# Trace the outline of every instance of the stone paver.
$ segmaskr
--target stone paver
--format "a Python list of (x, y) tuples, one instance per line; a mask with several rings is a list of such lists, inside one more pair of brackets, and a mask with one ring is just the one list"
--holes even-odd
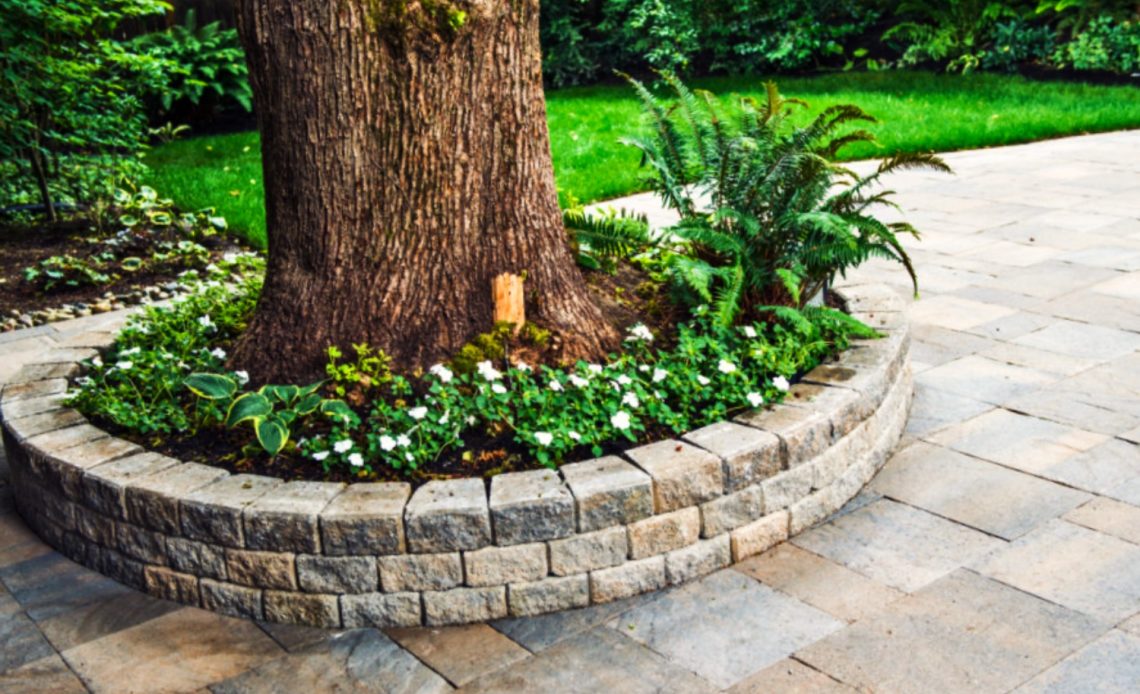
[[(906, 275), (892, 264), (873, 260), (847, 279), (893, 285), (911, 318), (915, 399), (903, 446), (870, 487), (822, 526), (696, 583), (582, 609), (449, 629), (335, 631), (246, 621), (154, 600), (67, 561), (31, 533), (16, 514), (0, 453), (0, 692), (183, 691), (209, 687), (213, 692), (329, 691), (444, 692), (463, 682), (465, 691), (777, 692), (922, 691), (1138, 691), (1140, 620), (1140, 258), (1140, 130), (947, 155), (956, 177), (909, 171), (890, 180), (906, 217), (924, 233), (922, 243), (909, 244), (920, 275), (922, 298), (914, 301)], [(718, 469), (708, 461), (701, 479), (609, 458), (562, 470), (574, 493), (549, 496), (555, 473), (527, 473), (492, 490), (490, 507), (471, 503), (469, 526), (452, 528), (453, 545), (432, 548), (415, 566), (380, 561), (380, 584), (431, 583), (433, 610), (470, 608), (474, 597), (487, 615), (506, 614), (507, 601), (468, 586), (459, 561), (471, 538), (493, 536), (500, 547), (550, 541), (549, 570), (563, 582), (594, 570), (595, 588), (617, 596), (634, 579), (665, 585), (670, 569), (653, 562), (636, 576), (605, 574), (631, 550), (627, 531), (612, 524), (637, 520), (680, 495), (700, 499)], [(376, 533), (346, 537), (332, 525), (291, 543), (332, 556), (360, 546), (387, 553), (418, 541), (392, 535), (409, 490), (379, 485), (367, 501), (346, 493), (333, 502), (346, 515), (370, 513)], [(278, 485), (246, 475), (205, 488), (200, 507), (182, 509), (180, 521), (201, 535), (240, 548), (247, 537), (241, 513)], [(119, 312), (0, 335), (0, 383), (56, 346), (81, 349), (100, 342), (126, 318)], [(773, 472), (767, 459), (739, 459), (717, 437), (686, 439), (721, 458), (727, 486), (740, 475)], [(672, 220), (649, 193), (612, 203), (647, 214), (655, 225)], [(778, 528), (734, 537), (765, 548), (784, 537)], [(431, 526), (433, 506), (416, 500), (416, 521)], [(588, 542), (559, 539), (573, 530), (597, 530)], [(306, 558), (304, 580), (322, 563)], [(172, 546), (172, 559), (193, 548)]]

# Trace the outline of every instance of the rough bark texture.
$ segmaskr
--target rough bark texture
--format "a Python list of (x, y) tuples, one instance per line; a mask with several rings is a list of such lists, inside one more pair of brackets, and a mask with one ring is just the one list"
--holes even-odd
[(567, 356), (599, 355), (618, 340), (593, 303), (566, 243), (555, 192), (541, 79), (537, 0), (471, 0), (418, 3), (395, 0), (239, 0), (236, 10), (239, 31), (246, 48), (262, 137), (269, 251), (268, 275), (258, 309), (233, 358), (257, 380), (292, 380), (320, 373), (326, 346), (366, 341), (387, 351), (399, 367), (425, 365), (452, 354), (473, 336), (492, 327), (491, 278), (502, 272), (526, 273), (527, 315), (562, 336)]

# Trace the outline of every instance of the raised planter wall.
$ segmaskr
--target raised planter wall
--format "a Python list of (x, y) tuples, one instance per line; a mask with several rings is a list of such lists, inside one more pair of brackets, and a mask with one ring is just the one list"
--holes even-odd
[(157, 597), (249, 618), (332, 627), (443, 625), (536, 614), (602, 603), (682, 583), (756, 554), (828, 517), (859, 492), (883, 463), (903, 433), (913, 390), (908, 362), (909, 332), (900, 298), (883, 285), (864, 285), (840, 289), (853, 313), (885, 333), (884, 339), (859, 342), (833, 363), (816, 368), (791, 390), (786, 402), (612, 457), (496, 477), (430, 482), (413, 493), (407, 483), (286, 482), (168, 458), (107, 434), (61, 403), (70, 377), (114, 337), (106, 333), (50, 354), (23, 369), (0, 396), (0, 414), (18, 510), (39, 535), (71, 559)]

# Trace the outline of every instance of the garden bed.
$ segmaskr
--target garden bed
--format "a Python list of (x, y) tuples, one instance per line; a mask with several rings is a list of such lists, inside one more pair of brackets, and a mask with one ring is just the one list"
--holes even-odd
[(854, 315), (884, 332), (883, 339), (859, 341), (835, 361), (808, 372), (783, 404), (749, 412), (678, 437), (560, 468), (501, 474), (488, 483), (475, 478), (433, 481), (412, 492), (410, 483), (287, 482), (164, 457), (110, 436), (61, 404), (68, 381), (110, 338), (96, 335), (89, 344), (57, 351), (24, 368), (0, 396), (0, 413), (18, 509), (33, 529), (69, 557), (139, 589), (167, 599), (257, 619), (335, 627), (451, 624), (533, 614), (605, 602), (681, 583), (757, 553), (827, 517), (855, 495), (881, 465), (902, 434), (912, 393), (908, 361), (909, 335), (901, 301), (886, 287), (871, 285), (842, 290)]

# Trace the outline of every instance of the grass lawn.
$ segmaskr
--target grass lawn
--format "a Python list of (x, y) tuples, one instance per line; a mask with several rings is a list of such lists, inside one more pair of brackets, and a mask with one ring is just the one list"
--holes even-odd
[[(784, 77), (778, 80), (782, 94), (808, 100), (812, 114), (835, 103), (855, 103), (881, 120), (869, 128), (881, 139), (880, 147), (858, 145), (844, 150), (844, 158), (854, 159), (881, 156), (901, 151), (942, 151), (1001, 145), (1065, 135), (1140, 127), (1140, 90), (1130, 86), (1098, 86), (1075, 83), (1029, 81), (1022, 78), (989, 74), (951, 75), (916, 72), (849, 73), (800, 78)], [(572, 197), (586, 203), (642, 190), (637, 154), (618, 140), (640, 128), (640, 106), (627, 86), (596, 86), (547, 92), (548, 114), (556, 179), (563, 204)], [(153, 149), (146, 158), (152, 169), (150, 184), (185, 208), (216, 206), (236, 232), (263, 246), (265, 235), (258, 134), (252, 133), (186, 139)], [(725, 97), (731, 94), (762, 96), (764, 77), (699, 79), (691, 84)]]

